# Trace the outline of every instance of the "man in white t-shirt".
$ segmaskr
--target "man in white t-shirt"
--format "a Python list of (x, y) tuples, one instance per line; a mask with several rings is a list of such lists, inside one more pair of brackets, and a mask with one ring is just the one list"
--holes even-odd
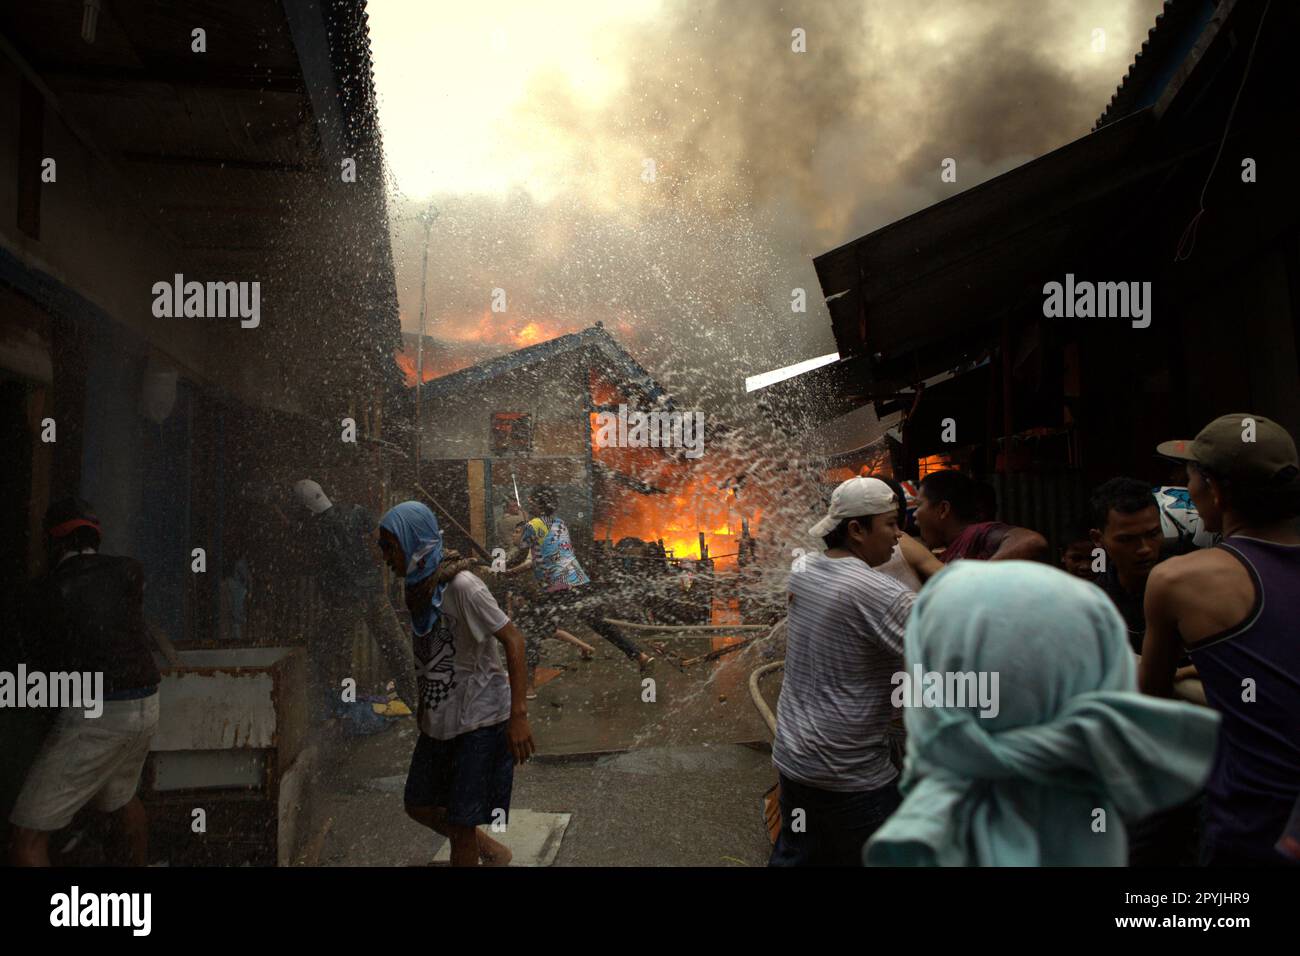
[(418, 689), (417, 716), (420, 732), (405, 788), (405, 810), (413, 819), (450, 838), (452, 865), (504, 865), (510, 861), (511, 851), (478, 828), (485, 824), (507, 824), (515, 763), (522, 763), (534, 751), (525, 698), (526, 669), (523, 635), (501, 610), (484, 582), (470, 569), (476, 562), (443, 553), (441, 533), (430, 509), (417, 502), (405, 502), (391, 509), (380, 522), (380, 546), (389, 567), (406, 578), (405, 599), (412, 618)]
[(903, 635), (915, 592), (875, 569), (889, 561), (900, 536), (895, 493), (879, 479), (858, 477), (842, 483), (833, 493), (829, 513), (809, 531), (826, 543), (827, 551), (806, 557), (790, 574), (786, 654), (772, 759), (780, 775), (782, 826), (769, 866), (859, 865), (862, 845), (901, 802), (886, 735), (893, 713), (891, 677), (902, 668)]

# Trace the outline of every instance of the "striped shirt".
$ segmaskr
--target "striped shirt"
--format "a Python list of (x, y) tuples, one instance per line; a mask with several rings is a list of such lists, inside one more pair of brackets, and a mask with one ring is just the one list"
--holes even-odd
[(853, 557), (830, 558), (818, 552), (807, 557), (803, 570), (790, 574), (787, 648), (772, 759), (781, 774), (807, 785), (838, 792), (878, 789), (897, 777), (884, 735), (893, 716), (891, 675), (902, 669), (903, 635), (915, 595), (902, 584)]

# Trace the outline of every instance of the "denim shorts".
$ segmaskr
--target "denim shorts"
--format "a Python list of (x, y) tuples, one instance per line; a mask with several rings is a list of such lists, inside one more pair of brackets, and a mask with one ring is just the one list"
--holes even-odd
[(443, 740), (421, 734), (414, 751), (406, 784), (404, 800), (407, 806), (446, 808), (448, 823), (460, 826), (475, 826), (507, 821), (513, 782), (514, 762), (507, 736), (508, 720)]

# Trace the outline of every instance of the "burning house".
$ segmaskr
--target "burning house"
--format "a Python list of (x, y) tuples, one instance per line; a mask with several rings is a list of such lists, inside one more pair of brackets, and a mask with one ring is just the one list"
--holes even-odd
[[(517, 492), (526, 509), (529, 490), (544, 484), (555, 488), (579, 558), (607, 583), (637, 576), (648, 569), (677, 581), (683, 571), (703, 586), (687, 600), (664, 600), (690, 619), (711, 619), (713, 571), (742, 563), (752, 545), (762, 511), (749, 505), (735, 479), (740, 467), (725, 451), (726, 429), (710, 423), (705, 436), (701, 413), (676, 408), (671, 398), (601, 324), (524, 348), (428, 381), (418, 389), (421, 483), (476, 541), (488, 548), (510, 548), (511, 543), (497, 539), (497, 517)], [(666, 425), (661, 435), (646, 424), (647, 440), (626, 440), (628, 416), (662, 416)], [(453, 547), (467, 548), (465, 536), (452, 527), (447, 536)]]
[[(0, 17), (0, 275), (0, 414), (6, 450), (0, 461), (0, 593), (7, 602), (45, 563), (41, 518), (49, 501), (73, 493), (93, 503), (103, 523), (103, 551), (137, 558), (145, 568), (145, 616), (179, 648), (186, 667), (173, 675), (209, 704), (164, 703), (150, 792), (160, 806), (198, 786), (233, 792), (210, 829), (245, 830), (245, 848), (276, 857), (276, 802), (303, 739), (294, 672), (316, 613), (313, 573), (287, 508), (294, 479), (316, 476), (340, 499), (384, 507), (397, 447), (383, 439), (385, 391), (398, 376), (390, 359), (398, 318), (363, 0), (306, 4), (195, 2), (178, 9), (155, 3), (84, 4), (78, 0), (6, 5)], [(42, 728), (7, 726), (0, 802), (8, 808)], [(226, 733), (203, 733), (229, 690), (250, 705), (230, 712)], [(206, 314), (212, 286), (227, 294), (225, 308)], [(257, 691), (259, 679), (274, 672), (276, 701)], [(220, 672), (239, 686), (213, 691)]]
[[(1039, 529), (1057, 544), (1064, 522), (1082, 512), (1088, 488), (1111, 475), (1131, 473), (1160, 484), (1167, 476), (1153, 452), (1158, 440), (1189, 433), (1224, 412), (1253, 410), (1300, 430), (1300, 244), (1300, 188), (1288, 173), (1295, 113), (1288, 50), (1300, 13), (1292, 4), (1268, 5), (1227, 0), (1171, 0), (1090, 135), (814, 259), (840, 355), (837, 361), (764, 390), (768, 406), (779, 411), (824, 395), (823, 413), (836, 415), (870, 402), (884, 427), (897, 427), (890, 468), (898, 478), (917, 478), (936, 455), (993, 483), (1002, 519)], [(1072, 312), (1052, 307), (1070, 289), (1084, 308)], [(1101, 291), (1128, 311), (1108, 316), (1096, 296)]]
[(508, 548), (510, 543), (495, 540), (495, 521), (506, 499), (540, 485), (554, 486), (580, 558), (589, 557), (598, 503), (597, 475), (602, 469), (593, 451), (591, 418), (599, 409), (602, 387), (607, 386), (639, 403), (669, 402), (661, 388), (600, 325), (520, 349), (423, 383), (415, 389), (421, 481), (482, 545)]

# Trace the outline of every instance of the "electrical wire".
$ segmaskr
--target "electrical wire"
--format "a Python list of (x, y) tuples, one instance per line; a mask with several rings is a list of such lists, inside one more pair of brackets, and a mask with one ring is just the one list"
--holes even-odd
[(1264, 22), (1267, 16), (1272, 0), (1267, 0), (1258, 25), (1256, 34), (1251, 46), (1244, 69), (1242, 79), (1229, 112), (1219, 147), (1200, 194), (1198, 211), (1185, 228), (1174, 257), (1175, 262), (1189, 260), (1195, 247), (1200, 218), (1205, 214), (1205, 196), (1224, 149), (1239, 100), (1246, 84)]

